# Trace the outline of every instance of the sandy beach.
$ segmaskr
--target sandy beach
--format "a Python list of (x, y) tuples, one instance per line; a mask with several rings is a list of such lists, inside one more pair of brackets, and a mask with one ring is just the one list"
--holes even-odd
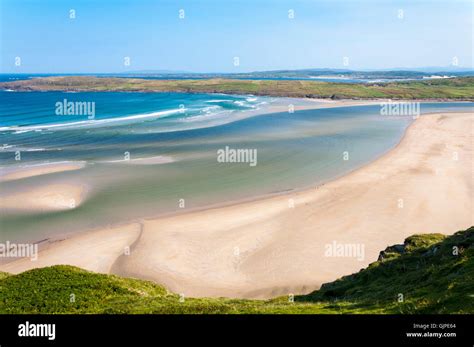
[[(355, 272), (376, 260), (379, 252), (389, 245), (400, 243), (411, 234), (436, 232), (450, 234), (473, 225), (473, 181), (472, 177), (473, 147), (472, 141), (474, 116), (470, 113), (443, 113), (420, 116), (408, 129), (400, 144), (377, 160), (341, 178), (309, 190), (168, 217), (148, 219), (119, 226), (84, 232), (63, 241), (53, 243), (39, 253), (39, 260), (21, 259), (0, 266), (0, 271), (18, 273), (32, 268), (60, 264), (74, 265), (90, 270), (152, 280), (188, 297), (217, 296), (255, 298), (268, 298), (282, 295), (306, 293), (319, 288), (321, 284)], [(352, 255), (328, 255), (327, 249), (332, 245), (354, 245), (364, 251), (356, 257)]]

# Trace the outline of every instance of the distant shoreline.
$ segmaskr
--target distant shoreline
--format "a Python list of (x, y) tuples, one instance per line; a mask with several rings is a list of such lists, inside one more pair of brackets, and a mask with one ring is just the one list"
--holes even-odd
[(329, 82), (323, 82), (315, 80), (265, 80), (212, 78), (208, 79), (156, 79), (84, 76), (62, 76), (58, 77), (40, 77), (31, 79), (0, 83), (0, 90), (6, 90), (22, 92), (34, 91), (95, 92), (134, 92), (153, 93), (166, 92), (189, 93), (211, 93), (302, 98), (339, 100), (343, 99), (358, 100), (378, 100), (391, 99), (395, 100), (450, 101), (474, 101), (474, 77), (461, 77), (445, 79), (421, 80), (401, 82), (387, 82), (364, 84)]

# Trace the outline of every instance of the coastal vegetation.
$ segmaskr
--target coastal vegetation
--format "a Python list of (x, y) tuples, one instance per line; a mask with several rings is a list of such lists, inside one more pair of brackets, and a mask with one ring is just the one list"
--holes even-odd
[(310, 313), (322, 314), (359, 313), (395, 314), (440, 313), (474, 313), (474, 226), (450, 236), (435, 234), (414, 235), (406, 239), (403, 244), (389, 247), (380, 253), (379, 259), (359, 272), (323, 285), (320, 289), (309, 294), (276, 298), (269, 300), (254, 300), (215, 298), (186, 298), (168, 291), (163, 287), (148, 281), (94, 273), (70, 266), (61, 265), (27, 271), (16, 275), (0, 273), (0, 313), (107, 313), (111, 314), (122, 313), (208, 314), (277, 313), (297, 314)]
[(438, 100), (474, 100), (474, 77), (465, 77), (410, 81), (360, 84), (327, 82), (306, 80), (252, 80), (213, 78), (209, 79), (180, 79), (176, 80), (162, 79), (120, 78), (84, 76), (62, 76), (60, 77), (46, 77), (0, 83), (0, 89), (20, 91), (77, 91), (86, 92), (90, 91), (139, 92), (172, 92), (205, 93), (247, 94), (286, 97), (347, 99), (402, 99), (406, 100), (415, 99)]

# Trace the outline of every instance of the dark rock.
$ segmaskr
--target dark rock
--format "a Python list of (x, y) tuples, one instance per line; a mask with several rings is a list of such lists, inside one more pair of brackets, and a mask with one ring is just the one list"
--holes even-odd
[(378, 257), (378, 261), (382, 261), (386, 258), (389, 253), (393, 253), (404, 254), (405, 252), (405, 245), (403, 244), (398, 244), (396, 245), (390, 246), (385, 249), (385, 250), (380, 252)]

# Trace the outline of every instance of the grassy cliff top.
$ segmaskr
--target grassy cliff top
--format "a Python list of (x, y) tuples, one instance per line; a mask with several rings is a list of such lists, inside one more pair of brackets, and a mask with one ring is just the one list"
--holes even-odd
[(0, 313), (194, 313), (314, 313), (323, 314), (346, 313), (474, 313), (474, 226), (466, 230), (447, 237), (440, 234), (415, 235), (407, 238), (403, 244), (389, 247), (382, 252), (378, 260), (359, 272), (324, 285), (321, 289), (307, 295), (296, 296), (293, 303), (285, 297), (268, 300), (199, 299), (187, 298), (183, 299), (152, 282), (89, 272), (75, 267), (62, 265), (32, 270), (16, 275), (0, 274)]
[(300, 80), (244, 80), (215, 78), (211, 79), (187, 80), (156, 80), (133, 78), (102, 78), (90, 76), (65, 76), (61, 77), (49, 77), (0, 83), (0, 89), (10, 89), (18, 91), (114, 91), (149, 92), (173, 92), (206, 93), (247, 94), (289, 97), (348, 99), (403, 99), (474, 100), (474, 77), (467, 77), (401, 82), (395, 82), (364, 84), (355, 84)]

